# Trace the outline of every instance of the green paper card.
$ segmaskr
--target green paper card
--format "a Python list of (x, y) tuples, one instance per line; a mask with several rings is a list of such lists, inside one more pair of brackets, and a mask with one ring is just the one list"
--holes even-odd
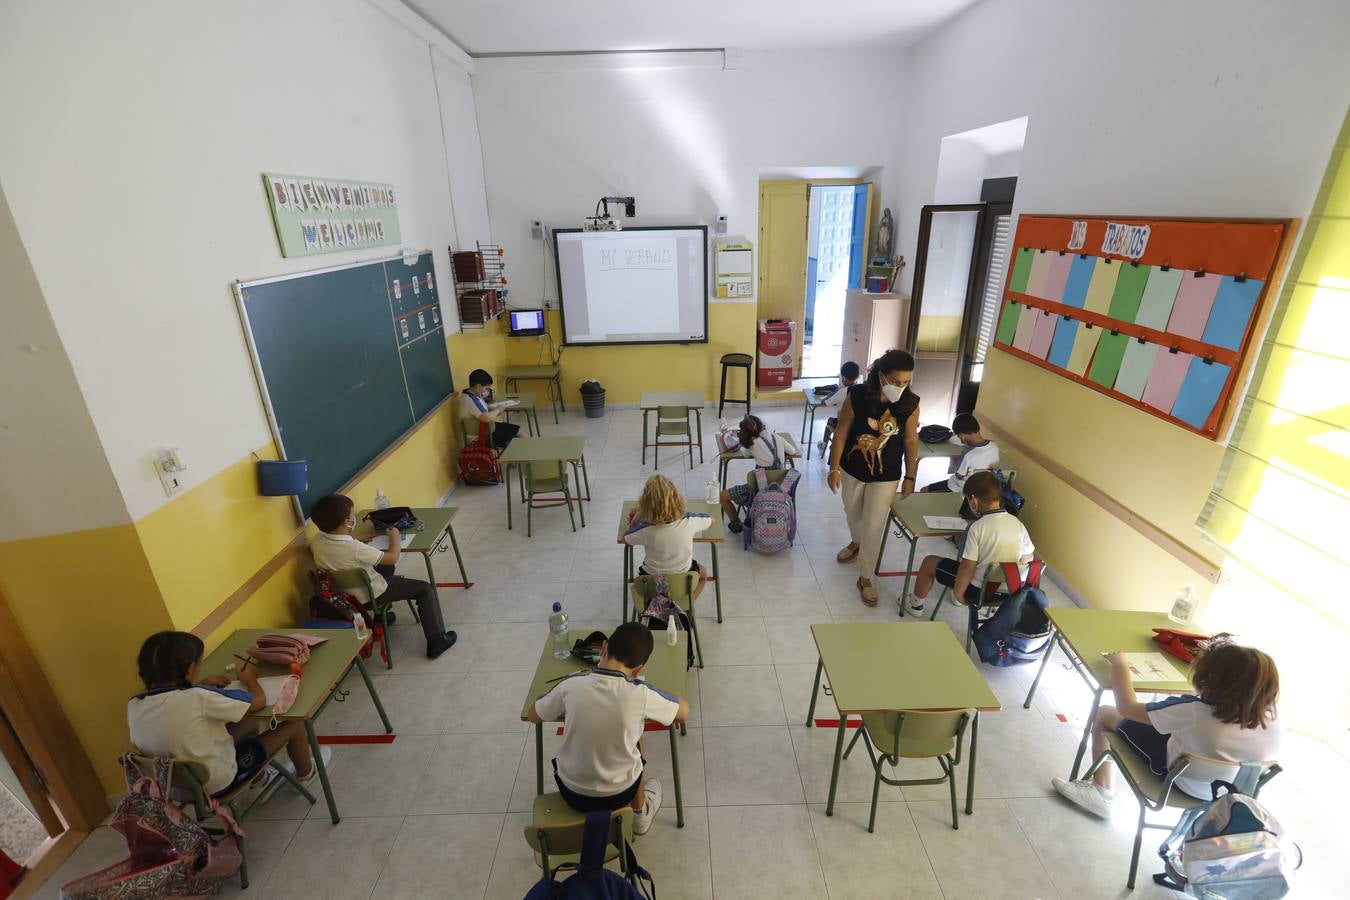
[(1008, 290), (1018, 293), (1025, 293), (1035, 256), (1035, 250), (1031, 248), (1019, 248), (1016, 253), (1014, 269), (1009, 282)]
[(1023, 306), (1008, 299), (1004, 304), (995, 340), (999, 343), (1011, 345), (1015, 336), (1018, 319)]
[(1123, 263), (1112, 296), (1108, 313), (1111, 318), (1126, 322), (1134, 322), (1149, 277), (1150, 267), (1146, 266)]
[(1131, 339), (1128, 335), (1104, 333), (1099, 339), (1088, 375), (1089, 380), (1109, 389), (1113, 388), (1128, 344)]

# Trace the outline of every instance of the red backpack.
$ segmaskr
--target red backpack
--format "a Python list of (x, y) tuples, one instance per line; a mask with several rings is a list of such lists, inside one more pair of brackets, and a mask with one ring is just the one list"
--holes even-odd
[(368, 640), (362, 647), (360, 653), (363, 658), (371, 658), (374, 646), (378, 645), (382, 661), (389, 663), (388, 638), (383, 628), (358, 599), (349, 593), (337, 591), (332, 582), (332, 573), (319, 569), (314, 572), (316, 591), (309, 600), (309, 619), (326, 619), (351, 622), (354, 615), (359, 615), (364, 621), (374, 640)]
[(467, 484), (489, 485), (501, 483), (501, 474), (496, 457), (489, 443), (487, 423), (479, 421), (478, 426), (478, 435), (476, 439), (467, 443), (459, 454), (458, 465), (462, 481)]

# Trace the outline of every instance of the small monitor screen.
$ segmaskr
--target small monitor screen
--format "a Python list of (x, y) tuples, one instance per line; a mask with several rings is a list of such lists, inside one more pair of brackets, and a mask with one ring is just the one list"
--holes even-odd
[(509, 330), (512, 335), (539, 335), (545, 332), (544, 312), (540, 308), (530, 310), (509, 310)]

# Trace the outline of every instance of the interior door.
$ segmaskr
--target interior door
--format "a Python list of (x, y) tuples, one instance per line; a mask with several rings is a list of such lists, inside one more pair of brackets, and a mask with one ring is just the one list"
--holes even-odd
[(971, 412), (975, 409), (986, 357), (993, 340), (1003, 287), (1011, 255), (1011, 239), (1012, 203), (988, 203), (978, 240), (973, 264), (974, 276), (963, 324), (958, 365), (956, 412)]

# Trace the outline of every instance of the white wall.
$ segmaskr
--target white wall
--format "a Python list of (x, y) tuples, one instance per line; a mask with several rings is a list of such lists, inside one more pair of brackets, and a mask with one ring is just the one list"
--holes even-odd
[[(895, 205), (894, 163), (904, 125), (896, 90), (903, 51), (746, 51), (740, 71), (724, 71), (715, 63), (720, 54), (685, 54), (697, 68), (603, 68), (609, 61), (571, 58), (479, 59), (473, 81), (483, 148), (493, 235), (509, 252), (512, 300), (521, 305), (539, 301), (544, 280), (543, 249), (529, 239), (529, 220), (540, 219), (550, 226), (577, 227), (602, 195), (635, 195), (639, 215), (631, 223), (652, 225), (712, 222), (719, 212), (728, 215), (729, 233), (757, 236), (758, 181), (762, 172), (804, 166), (882, 167), (878, 208)], [(556, 297), (549, 260), (549, 297)]]
[[(1309, 209), (1346, 108), (1350, 61), (1345, 45), (1350, 29), (1350, 5), (1341, 0), (1310, 0), (1296, 9), (1259, 0), (1212, 0), (1136, 6), (1128, 12), (1073, 0), (984, 0), (910, 49), (904, 80), (899, 251), (913, 259), (920, 207), (934, 190), (941, 137), (1024, 115), (1030, 116), (1018, 177), (1016, 210), (1041, 213), (1076, 212), (1194, 216), (1304, 216)], [(914, 272), (907, 266), (901, 279), (908, 285)]]
[[(466, 75), (442, 57), (433, 74), (430, 38), (416, 37), (390, 0), (295, 0), (283, 4), (255, 0), (209, 5), (156, 0), (139, 3), (133, 15), (122, 4), (14, 1), (0, 7), (0, 117), (9, 131), (0, 148), (0, 175), (22, 238), (129, 512), (136, 520), (166, 501), (149, 459), (158, 446), (181, 447), (190, 488), (270, 440), (230, 287), (231, 282), (390, 255), (397, 247), (288, 260), (281, 258), (261, 184), (263, 170), (388, 181), (398, 188), (403, 245), (435, 249), (438, 270), (446, 265), (444, 247), (457, 239), (447, 172), (449, 154), (465, 228), (482, 234), (482, 173), (471, 165), (479, 153), (473, 129), (454, 126), (464, 107)], [(450, 110), (443, 137), (438, 85)]]

